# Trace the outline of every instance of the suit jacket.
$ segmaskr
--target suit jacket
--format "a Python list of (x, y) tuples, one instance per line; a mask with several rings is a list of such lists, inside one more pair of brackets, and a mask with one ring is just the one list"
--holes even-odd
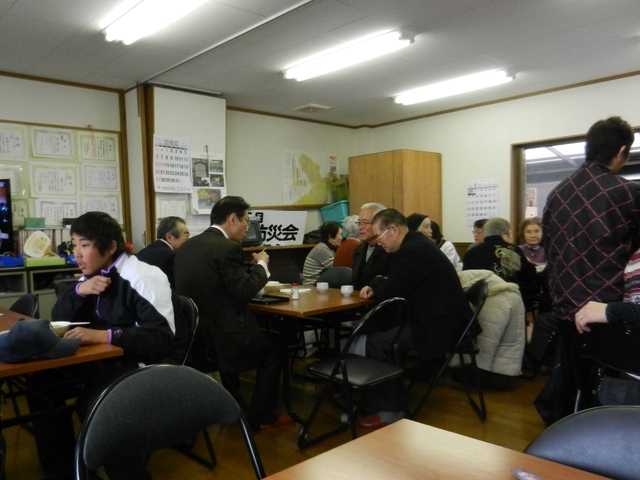
[(377, 275), (386, 275), (389, 263), (389, 256), (382, 247), (376, 246), (368, 261), (366, 259), (366, 254), (369, 244), (366, 242), (361, 242), (354, 251), (353, 255), (352, 280), (354, 288), (358, 290), (365, 286), (370, 285), (370, 281)]
[(226, 238), (220, 230), (212, 227), (184, 243), (176, 253), (174, 267), (177, 293), (192, 297), (199, 309), (200, 321), (197, 334), (204, 342), (207, 348), (213, 349), (222, 372), (237, 372), (255, 369), (264, 352), (263, 334), (247, 303), (254, 296), (263, 288), (267, 281), (267, 276), (264, 268), (256, 266), (247, 271), (244, 262), (244, 253), (240, 244)]
[(437, 245), (420, 233), (409, 231), (398, 250), (391, 255), (387, 277), (375, 277), (369, 284), (374, 292), (375, 299), (380, 301), (397, 296), (405, 298), (409, 303), (409, 324), (415, 349), (423, 359), (440, 358), (452, 349), (473, 314), (465, 296), (457, 272), (445, 254), (441, 252)]
[(174, 272), (173, 265), (175, 254), (176, 253), (168, 244), (161, 240), (156, 240), (153, 244), (149, 245), (138, 252), (136, 256), (138, 259), (144, 262), (158, 267), (167, 275), (171, 288), (175, 290)]

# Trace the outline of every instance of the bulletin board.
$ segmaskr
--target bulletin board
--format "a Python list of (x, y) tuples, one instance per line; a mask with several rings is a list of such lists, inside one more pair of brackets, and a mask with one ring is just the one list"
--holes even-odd
[(119, 132), (88, 130), (0, 122), (0, 178), (10, 178), (13, 209), (13, 224), (15, 229), (24, 226), (24, 217), (44, 217), (46, 227), (61, 227), (63, 218), (74, 218), (88, 211), (102, 211), (114, 217), (122, 225), (124, 221), (120, 155), (120, 143)]

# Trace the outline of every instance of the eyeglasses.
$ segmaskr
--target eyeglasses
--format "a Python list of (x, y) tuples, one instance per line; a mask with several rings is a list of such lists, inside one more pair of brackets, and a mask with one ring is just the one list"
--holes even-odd
[(370, 221), (363, 220), (359, 220), (354, 223), (358, 226), (362, 225), (363, 226), (368, 226), (372, 224), (374, 222)]
[(390, 227), (388, 227), (388, 228), (381, 233), (381, 234), (376, 237), (376, 241), (379, 242), (385, 234), (389, 231)]
[(246, 217), (242, 216), (244, 217), (239, 217), (240, 219), (244, 221), (248, 224), (250, 222), (250, 218), (248, 217)]

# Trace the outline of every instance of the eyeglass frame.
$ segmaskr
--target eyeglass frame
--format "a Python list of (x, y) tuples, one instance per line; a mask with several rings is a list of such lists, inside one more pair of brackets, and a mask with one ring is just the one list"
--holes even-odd
[(393, 225), (389, 225), (382, 233), (376, 236), (376, 242), (378, 242), (379, 244), (380, 239), (388, 232)]

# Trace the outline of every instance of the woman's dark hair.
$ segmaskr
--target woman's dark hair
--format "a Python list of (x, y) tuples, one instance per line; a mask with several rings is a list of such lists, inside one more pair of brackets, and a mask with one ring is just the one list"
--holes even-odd
[(487, 218), (482, 218), (484, 219), (479, 219), (475, 221), (473, 227), (476, 228), (482, 229), (488, 220)]
[(418, 231), (423, 222), (429, 216), (422, 214), (418, 213), (414, 213), (410, 215), (406, 219), (409, 230), (414, 231)]
[(326, 244), (333, 249), (334, 247), (329, 243), (329, 239), (335, 237), (338, 233), (342, 227), (341, 227), (339, 223), (332, 221), (328, 221), (323, 224), (320, 228), (320, 233), (321, 241)]
[(117, 259), (123, 252), (128, 252), (124, 242), (124, 238), (120, 226), (116, 220), (106, 213), (94, 211), (95, 212), (88, 212), (75, 219), (71, 225), (70, 233), (83, 237), (94, 242), (97, 249), (101, 255), (105, 254), (107, 250), (111, 247), (112, 241), (116, 241), (116, 250), (112, 256), (113, 260)]
[(432, 220), (431, 223), (432, 238), (434, 242), (438, 245), (444, 240), (441, 232), (440, 227), (436, 222)]
[(230, 215), (235, 213), (237, 217), (242, 218), (245, 214), (250, 206), (242, 197), (236, 196), (225, 196), (214, 205), (210, 214), (210, 221), (211, 225), (222, 225)]

